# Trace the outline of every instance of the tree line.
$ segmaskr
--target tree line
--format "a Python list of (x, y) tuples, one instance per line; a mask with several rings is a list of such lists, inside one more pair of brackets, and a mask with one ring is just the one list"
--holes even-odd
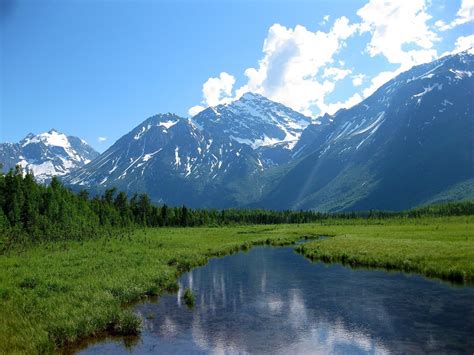
[(75, 193), (65, 187), (55, 176), (47, 186), (36, 182), (31, 171), (25, 174), (19, 166), (5, 174), (0, 173), (0, 244), (7, 245), (18, 241), (39, 242), (46, 240), (84, 239), (99, 235), (106, 230), (112, 231), (142, 227), (174, 227), (217, 226), (237, 224), (289, 224), (315, 222), (327, 219), (382, 218), (404, 217), (413, 218), (428, 216), (473, 215), (474, 211), (474, 203), (470, 201), (424, 207), (404, 212), (395, 212), (373, 211), (338, 213), (334, 214), (311, 211), (282, 211), (258, 209), (192, 209), (185, 206), (175, 207), (165, 205), (155, 206), (146, 194), (135, 194), (130, 197), (114, 188), (106, 190), (103, 194), (91, 197), (86, 190)]

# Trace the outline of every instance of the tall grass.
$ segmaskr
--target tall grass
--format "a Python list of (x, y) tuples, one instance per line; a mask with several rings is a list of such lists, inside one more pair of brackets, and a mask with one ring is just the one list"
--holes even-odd
[(82, 241), (66, 240), (59, 242), (49, 242), (23, 249), (15, 248), (0, 256), (0, 353), (30, 353), (49, 352), (84, 338), (107, 332), (113, 334), (133, 334), (139, 332), (141, 321), (124, 306), (146, 297), (159, 295), (167, 290), (175, 290), (178, 276), (194, 267), (205, 264), (209, 258), (225, 255), (260, 244), (285, 245), (306, 236), (324, 235), (335, 236), (323, 241), (310, 242), (298, 247), (299, 251), (313, 259), (328, 261), (339, 261), (354, 265), (380, 266), (418, 272), (431, 276), (467, 281), (474, 280), (474, 216), (445, 218), (345, 220), (321, 221), (317, 224), (261, 226), (244, 226), (213, 228), (167, 228), (138, 230), (129, 235), (110, 235)]
[(335, 237), (322, 241), (315, 241), (297, 247), (297, 251), (311, 259), (326, 262), (338, 262), (352, 266), (374, 267), (420, 273), (429, 277), (435, 277), (459, 283), (474, 283), (474, 217), (450, 217), (448, 218), (426, 218), (416, 221), (403, 219), (384, 221), (377, 224), (364, 224), (348, 225), (344, 223), (332, 226), (321, 226), (317, 229)]
[(158, 295), (167, 290), (175, 290), (178, 276), (196, 266), (205, 264), (209, 258), (233, 253), (256, 244), (289, 244), (308, 231), (296, 226), (281, 226), (273, 228), (248, 226), (228, 228), (170, 228), (137, 230), (131, 237), (104, 237), (92, 240), (78, 241), (51, 242), (25, 249), (18, 248), (0, 256), (0, 353), (34, 353), (49, 352), (84, 338), (105, 332), (113, 334), (136, 334), (140, 328), (140, 320), (124, 306), (145, 297)]

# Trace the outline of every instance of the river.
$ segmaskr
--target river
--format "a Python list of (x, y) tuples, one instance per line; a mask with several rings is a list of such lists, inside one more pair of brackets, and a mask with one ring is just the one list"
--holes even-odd
[[(144, 329), (138, 340), (110, 339), (92, 344), (79, 352), (84, 354), (203, 353), (311, 354), (318, 353), (359, 354), (400, 353), (474, 353), (474, 288), (457, 286), (415, 275), (377, 270), (353, 269), (337, 264), (312, 263), (288, 247), (256, 247), (250, 251), (212, 260), (206, 265), (185, 274), (179, 280), (181, 288), (178, 294), (161, 296), (156, 302), (148, 302), (136, 305), (135, 310), (144, 318)], [(196, 298), (195, 306), (190, 310), (181, 299), (183, 289), (190, 287)]]

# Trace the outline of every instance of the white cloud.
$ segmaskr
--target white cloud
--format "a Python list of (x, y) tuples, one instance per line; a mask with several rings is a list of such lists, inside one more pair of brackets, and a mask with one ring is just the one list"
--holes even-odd
[(439, 29), (444, 28), (442, 27), (446, 26), (446, 23), (442, 20), (437, 20), (434, 24), (435, 27)]
[(467, 50), (471, 49), (471, 50), (474, 55), (474, 50), (471, 48), (474, 48), (474, 35), (469, 35), (467, 36), (461, 36), (457, 38), (454, 44), (454, 48), (452, 51), (448, 51), (444, 52), (441, 56), (444, 56), (458, 53)]
[(204, 84), (202, 89), (203, 93), (203, 102), (209, 106), (215, 106), (222, 103), (228, 102), (231, 98), (233, 86), (235, 83), (235, 77), (225, 72), (221, 72), (219, 77), (213, 78), (209, 78)]
[(365, 74), (356, 74), (351, 77), (353, 86), (357, 87), (362, 85), (366, 76)]
[[(334, 82), (347, 75), (346, 70), (337, 68), (330, 69), (326, 67), (334, 62), (333, 58), (343, 45), (344, 41), (356, 32), (357, 26), (349, 23), (347, 17), (341, 17), (335, 21), (330, 31), (326, 32), (319, 31), (313, 32), (304, 27), (299, 25), (292, 29), (278, 24), (271, 26), (263, 47), (264, 56), (259, 62), (258, 68), (248, 68), (245, 72), (249, 82), (237, 91), (237, 97), (247, 91), (259, 92), (273, 100), (281, 102), (298, 111), (310, 114), (314, 111), (314, 108), (323, 104), (325, 96), (334, 90)], [(325, 69), (329, 70), (326, 77), (319, 77)]]
[(444, 31), (449, 30), (455, 27), (469, 22), (474, 21), (474, 0), (462, 0), (460, 8), (457, 12), (456, 17), (453, 21), (448, 24), (441, 20), (435, 21), (435, 25), (440, 31)]
[(355, 93), (345, 101), (343, 102), (339, 102), (328, 104), (322, 104), (320, 107), (322, 112), (325, 112), (331, 115), (332, 115), (342, 108), (349, 108), (361, 102), (363, 99), (359, 93)]
[(103, 142), (107, 141), (107, 137), (98, 137), (97, 139), (99, 143), (103, 143)]
[(202, 88), (202, 92), (203, 98), (201, 103), (206, 106), (196, 105), (188, 109), (188, 115), (193, 116), (204, 110), (208, 106), (216, 106), (220, 104), (228, 103), (233, 100), (232, 95), (233, 87), (236, 81), (235, 77), (225, 72), (221, 72), (219, 77), (211, 77), (203, 84)]
[(457, 38), (455, 44), (454, 53), (460, 52), (474, 47), (474, 35), (471, 35), (467, 36), (461, 36)]
[[(246, 84), (234, 89), (235, 79), (232, 75), (225, 73), (216, 78), (210, 78), (203, 86), (203, 100), (200, 105), (189, 108), (189, 114), (194, 114), (208, 105), (215, 105), (237, 99), (247, 91), (255, 92), (282, 103), (302, 113), (313, 116), (327, 112), (335, 112), (340, 108), (355, 104), (370, 95), (382, 85), (400, 73), (416, 65), (432, 61), (437, 58), (438, 54), (434, 46), (440, 38), (433, 28), (439, 28), (447, 24), (439, 19), (431, 29), (429, 22), (431, 18), (427, 11), (427, 4), (431, 4), (430, 0), (368, 0), (366, 4), (357, 11), (361, 23), (351, 23), (347, 17), (340, 17), (333, 21), (331, 28), (327, 31), (318, 30), (314, 32), (301, 25), (291, 28), (276, 24), (271, 26), (263, 43), (262, 56), (257, 65), (245, 70)], [(357, 34), (362, 41), (368, 40), (363, 55), (385, 58), (392, 66), (370, 78), (364, 73), (352, 75), (354, 68), (349, 69), (345, 68), (345, 62), (338, 57), (339, 52), (348, 45), (347, 41)], [(334, 103), (327, 102), (327, 96), (334, 91), (338, 82), (350, 76), (353, 86), (358, 88), (359, 92), (352, 92), (344, 99)], [(465, 21), (473, 16), (472, 7), (474, 0), (464, 0), (456, 17)], [(456, 48), (464, 48), (473, 41), (471, 36), (464, 36), (456, 44)], [(324, 16), (323, 22), (329, 21), (329, 16)]]
[[(424, 0), (412, 0), (408, 1), (388, 0), (370, 0), (365, 6), (359, 9), (357, 13), (362, 20), (360, 27), (361, 33), (369, 32), (372, 36), (367, 46), (367, 51), (370, 56), (383, 55), (391, 64), (400, 64), (405, 70), (414, 65), (423, 63), (432, 60), (437, 56), (437, 52), (433, 48), (434, 42), (438, 41), (439, 37), (430, 28), (426, 22), (432, 18), (426, 11), (426, 5)], [(406, 44), (416, 48), (415, 49), (407, 50), (402, 49)]]
[(336, 81), (344, 79), (347, 75), (351, 74), (353, 72), (349, 69), (343, 69), (335, 67), (328, 67), (324, 69), (324, 72), (322, 76), (324, 78), (328, 78), (332, 77)]
[[(335, 68), (333, 64), (335, 55), (344, 45), (346, 40), (356, 32), (358, 28), (356, 24), (351, 24), (345, 16), (335, 20), (331, 29), (327, 32), (319, 31), (313, 32), (298, 24), (295, 28), (288, 28), (279, 24), (271, 25), (263, 45), (263, 56), (255, 68), (247, 68), (244, 73), (247, 79), (247, 83), (235, 90), (236, 94), (232, 95), (232, 89), (236, 78), (226, 73), (221, 73), (220, 78), (210, 78), (203, 86), (203, 104), (210, 105), (228, 102), (239, 97), (247, 91), (259, 93), (271, 99), (282, 103), (300, 112), (311, 115), (319, 107), (324, 107), (324, 97), (334, 90), (335, 82), (345, 77), (351, 73), (349, 69)], [(202, 107), (194, 106), (188, 113), (195, 112)]]
[(192, 117), (199, 113), (205, 109), (206, 108), (200, 105), (196, 105), (188, 109), (188, 115)]
[(380, 73), (371, 79), (371, 85), (363, 90), (363, 97), (366, 98), (372, 94), (380, 87), (388, 81), (393, 78), (400, 73), (401, 73), (402, 69), (400, 67), (398, 70), (392, 71), (384, 71)]

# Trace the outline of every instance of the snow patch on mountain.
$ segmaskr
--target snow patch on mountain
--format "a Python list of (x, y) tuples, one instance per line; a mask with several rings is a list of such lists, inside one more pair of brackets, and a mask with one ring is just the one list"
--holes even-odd
[(208, 108), (200, 113), (193, 117), (193, 122), (196, 122), (203, 129), (207, 130), (213, 134), (225, 134), (238, 143), (248, 145), (254, 150), (259, 148), (279, 145), (284, 144), (285, 149), (292, 149), (296, 144), (302, 132), (311, 122), (311, 118), (305, 116), (281, 104), (272, 101), (258, 94), (252, 93), (246, 93), (240, 99), (230, 103)]
[(35, 135), (30, 133), (18, 143), (12, 144), (0, 144), (0, 160), (3, 164), (6, 170), (13, 168), (17, 165), (20, 165), (24, 171), (31, 171), (35, 176), (36, 180), (42, 183), (48, 182), (54, 176), (63, 176), (78, 168), (83, 166), (99, 155), (98, 153), (83, 140), (79, 138), (66, 135), (54, 129), (49, 131)]
[(168, 121), (159, 122), (158, 125), (166, 128), (167, 129), (168, 129), (174, 125), (179, 121), (177, 120), (166, 120)]

